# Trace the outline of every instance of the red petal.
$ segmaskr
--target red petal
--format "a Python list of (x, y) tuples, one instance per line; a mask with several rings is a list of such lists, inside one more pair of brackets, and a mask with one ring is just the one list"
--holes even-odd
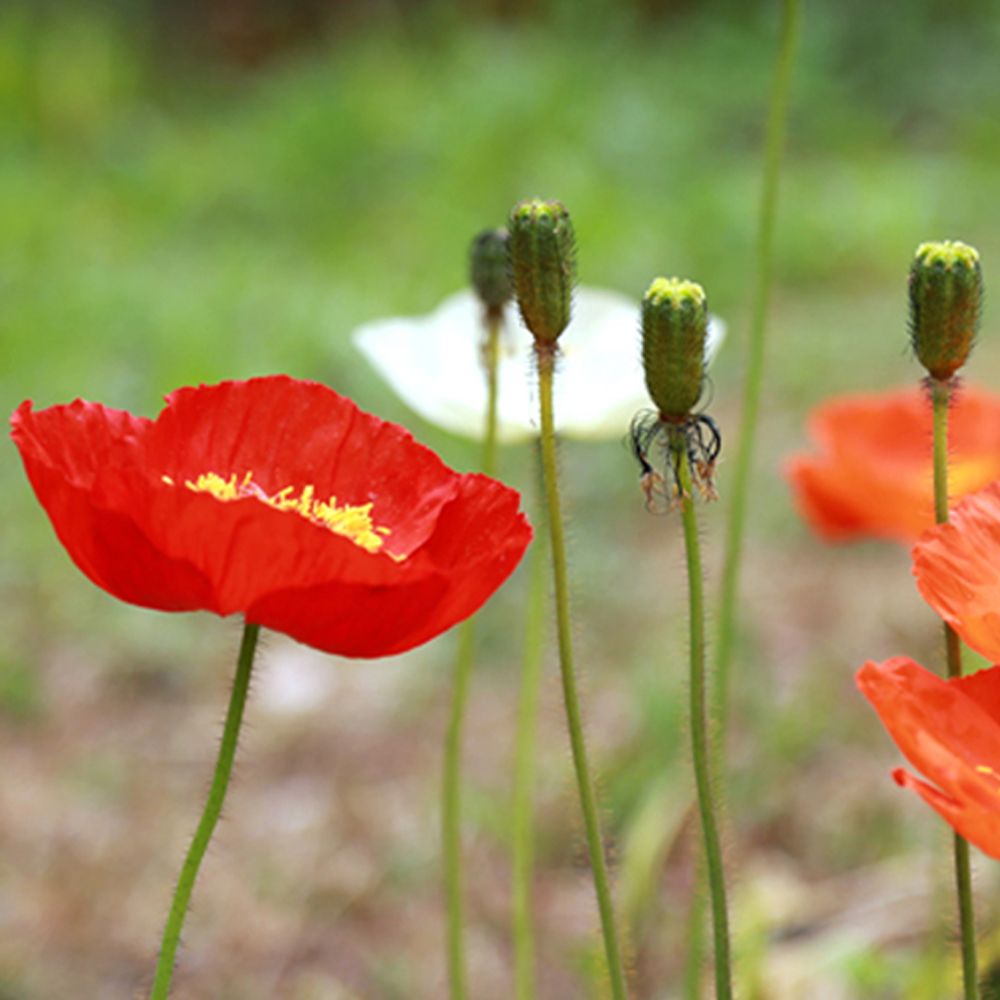
[(74, 563), (96, 584), (123, 601), (161, 610), (215, 609), (210, 583), (186, 558), (171, 558), (154, 546), (132, 516), (133, 504), (108, 501), (99, 485), (109, 469), (135, 462), (140, 440), (150, 422), (123, 412), (79, 400), (71, 404), (34, 412), (28, 400), (12, 416), (12, 436), (22, 455), (27, 475), (58, 536)]
[(902, 769), (893, 770), (893, 779), (901, 786), (916, 792), (950, 824), (958, 833), (985, 853), (1000, 860), (1000, 820), (997, 809), (984, 808), (967, 801), (958, 801), (915, 777)]
[[(989, 811), (995, 823), (1000, 824), (1000, 725), (995, 714), (1000, 698), (1000, 668), (992, 668), (959, 681), (946, 681), (903, 656), (880, 663), (868, 662), (858, 671), (857, 682), (862, 693), (868, 698), (904, 756), (948, 797), (960, 805), (974, 811)], [(979, 695), (985, 695), (984, 704), (979, 703)]]
[(951, 510), (949, 522), (931, 528), (922, 535), (912, 550), (913, 572), (922, 595), (941, 617), (955, 628), (967, 644), (995, 662), (1000, 660), (1000, 519), (1000, 483), (994, 483), (979, 492), (966, 497)]

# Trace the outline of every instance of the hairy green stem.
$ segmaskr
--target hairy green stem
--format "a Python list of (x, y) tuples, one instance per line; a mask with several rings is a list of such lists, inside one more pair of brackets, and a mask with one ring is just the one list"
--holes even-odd
[(205, 807), (183, 864), (164, 931), (151, 993), (150, 1000), (166, 1000), (169, 994), (177, 950), (190, 899), (201, 864), (220, 815), (231, 776), (260, 627), (254, 624), (245, 623), (236, 671), (214, 773)]
[(714, 797), (706, 692), (704, 605), (702, 567), (689, 458), (684, 440), (681, 436), (670, 444), (677, 464), (685, 545), (689, 596), (690, 690), (690, 723), (694, 768), (712, 915), (714, 942), (715, 990), (718, 1000), (729, 1000), (732, 996), (731, 960), (723, 858), (716, 816), (717, 807)]
[(745, 376), (740, 431), (729, 494), (729, 504), (718, 618), (713, 714), (718, 724), (718, 739), (724, 748), (729, 696), (731, 662), (735, 639), (737, 604), (750, 474), (752, 466), (765, 359), (766, 321), (772, 279), (774, 234), (781, 161), (784, 143), (794, 52), (798, 29), (798, 0), (783, 0), (781, 39), (770, 99), (755, 257), (757, 269), (750, 334), (750, 352)]
[[(773, 270), (773, 247), (781, 162), (784, 146), (794, 54), (798, 32), (799, 0), (783, 0), (781, 37), (769, 103), (762, 182), (758, 213), (756, 248), (756, 278), (751, 318), (748, 362), (745, 374), (740, 429), (730, 489), (718, 616), (714, 682), (711, 701), (719, 754), (724, 759), (729, 710), (731, 667), (737, 628), (737, 607), (747, 511), (747, 501), (756, 435), (765, 361), (766, 322)], [(697, 887), (691, 901), (685, 982), (694, 984), (700, 974), (704, 936), (704, 897)]]
[[(475, 659), (475, 617), (463, 621), (458, 630), (458, 644), (454, 669), (451, 706), (445, 741), (442, 778), (441, 831), (444, 877), (447, 906), (447, 965), (451, 1000), (464, 1000), (468, 996), (464, 941), (464, 911), (462, 895), (461, 834), (461, 761), (462, 741), (471, 675)], [(496, 465), (498, 362), (502, 312), (488, 310), (485, 317), (486, 335), (483, 346), (483, 361), (487, 385), (487, 402), (480, 471), (490, 476)]]
[[(953, 851), (959, 914), (964, 1000), (977, 1000), (979, 993), (977, 978), (977, 951), (970, 858), (968, 842), (956, 833), (953, 838)], [(945, 523), (949, 520), (948, 487), (948, 421), (952, 383), (931, 379), (933, 431), (934, 506), (936, 523)], [(944, 633), (948, 678), (960, 678), (963, 672), (961, 646), (958, 635), (948, 623), (944, 623)]]
[(543, 515), (536, 518), (538, 530), (530, 555), (528, 603), (525, 626), (520, 690), (515, 741), (514, 780), (512, 808), (513, 927), (516, 1000), (535, 1000), (535, 968), (534, 923), (532, 913), (532, 892), (534, 857), (534, 799), (536, 764), (536, 745), (544, 647), (546, 599), (547, 594), (545, 564), (547, 552), (543, 531)]
[(598, 906), (613, 1000), (625, 1000), (627, 994), (593, 784), (588, 763), (573, 661), (566, 556), (558, 483), (553, 408), (553, 381), (556, 349), (555, 344), (535, 341), (539, 383), (541, 455), (553, 570), (559, 657), (563, 692), (572, 753)]

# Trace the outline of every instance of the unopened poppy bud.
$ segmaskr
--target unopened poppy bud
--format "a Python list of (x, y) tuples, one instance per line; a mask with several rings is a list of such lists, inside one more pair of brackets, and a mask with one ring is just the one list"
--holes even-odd
[(917, 249), (909, 275), (910, 329), (912, 346), (919, 361), (936, 380), (947, 380), (965, 363), (975, 338), (980, 321), (983, 287), (979, 255), (975, 249), (958, 241), (924, 242)]
[(642, 301), (642, 355), (646, 385), (652, 400), (664, 418), (681, 420), (686, 417), (697, 404), (702, 393), (705, 369), (705, 348), (708, 325), (707, 301), (703, 288), (697, 283), (676, 278), (658, 277), (652, 282)]
[(512, 296), (512, 288), (509, 271), (508, 250), (508, 235), (505, 228), (483, 230), (474, 238), (470, 250), (470, 281), (477, 295), (488, 311), (499, 312)]
[(571, 310), (571, 294), (575, 276), (575, 239), (569, 214), (561, 202), (533, 199), (520, 202), (512, 211), (509, 224), (510, 242), (510, 261), (514, 290), (525, 325), (538, 341), (554, 343), (569, 323)]

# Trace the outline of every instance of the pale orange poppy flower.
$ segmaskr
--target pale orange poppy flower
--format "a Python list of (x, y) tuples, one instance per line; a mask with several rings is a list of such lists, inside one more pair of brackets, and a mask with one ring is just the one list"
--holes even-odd
[[(784, 470), (793, 490), (797, 509), (816, 533), (829, 542), (867, 537), (885, 538), (911, 544), (933, 521), (932, 420), (930, 403), (923, 388), (917, 387), (880, 393), (839, 396), (826, 401), (812, 412), (808, 425), (818, 453), (793, 455)], [(964, 386), (956, 396), (949, 418), (949, 491), (953, 500), (1000, 478), (1000, 396)]]

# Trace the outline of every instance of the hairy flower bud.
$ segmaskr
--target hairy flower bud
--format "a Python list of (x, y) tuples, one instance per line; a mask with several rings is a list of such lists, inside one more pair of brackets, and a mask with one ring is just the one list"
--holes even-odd
[(509, 271), (508, 250), (508, 234), (505, 228), (483, 230), (473, 239), (470, 250), (470, 281), (479, 299), (488, 310), (498, 313), (513, 295)]
[(909, 276), (910, 332), (913, 349), (919, 361), (936, 380), (947, 380), (965, 363), (976, 335), (980, 321), (983, 287), (979, 255), (974, 248), (957, 241), (926, 242), (917, 248)]
[(531, 199), (518, 203), (512, 211), (509, 223), (511, 271), (515, 293), (524, 322), (537, 341), (554, 343), (569, 323), (571, 310), (571, 292), (575, 277), (575, 240), (569, 213), (560, 202)]
[(702, 393), (705, 370), (705, 349), (708, 321), (706, 296), (700, 284), (681, 279), (658, 277), (651, 283), (642, 301), (642, 356), (646, 385), (651, 398), (663, 417), (669, 420), (685, 418), (697, 404)]

